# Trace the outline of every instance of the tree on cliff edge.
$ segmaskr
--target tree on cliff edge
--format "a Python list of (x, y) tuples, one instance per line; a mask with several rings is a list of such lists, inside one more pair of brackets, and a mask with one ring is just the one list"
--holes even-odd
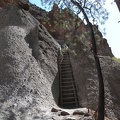
[(95, 59), (98, 76), (99, 82), (99, 95), (98, 112), (98, 120), (104, 120), (104, 112), (105, 108), (104, 95), (104, 87), (103, 78), (101, 70), (100, 62), (98, 57), (97, 54), (96, 42), (94, 33), (93, 28), (93, 27), (90, 21), (92, 20), (93, 24), (97, 24), (99, 22), (102, 24), (104, 24), (104, 22), (107, 18), (108, 20), (108, 14), (106, 10), (106, 9), (103, 8), (103, 6), (105, 2), (105, 0), (42, 0), (43, 5), (44, 3), (49, 5), (53, 5), (54, 3), (59, 4), (57, 5), (61, 8), (66, 8), (64, 7), (70, 8), (73, 12), (77, 14), (81, 14), (82, 12), (83, 17), (86, 21), (86, 22), (89, 27), (90, 32), (91, 36), (91, 41), (93, 53)]

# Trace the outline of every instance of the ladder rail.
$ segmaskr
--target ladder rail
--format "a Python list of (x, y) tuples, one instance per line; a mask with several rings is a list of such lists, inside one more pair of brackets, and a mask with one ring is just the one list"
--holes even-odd
[[(75, 86), (75, 92), (74, 90), (75, 94), (76, 102), (76, 106), (80, 105), (79, 104), (78, 95), (76, 87), (75, 80), (73, 73), (73, 71), (71, 62), (70, 60), (71, 70), (72, 72), (71, 72), (73, 80), (74, 88)], [(69, 51), (68, 54), (69, 56)], [(77, 101), (78, 101), (78, 102), (77, 103)]]
[[(71, 104), (69, 103), (74, 103), (72, 104), (74, 107), (78, 107), (79, 105), (78, 97), (77, 92), (77, 91), (74, 78), (72, 67), (70, 59), (69, 53), (67, 50), (64, 54), (63, 52), (62, 60), (64, 61), (61, 61), (60, 56), (60, 52), (62, 51), (59, 51), (58, 56), (58, 64), (59, 80), (59, 105), (62, 107), (67, 106), (71, 106)], [(67, 55), (67, 61), (70, 61), (66, 64), (69, 64), (65, 67), (62, 66), (65, 66), (66, 62), (66, 60), (64, 60), (64, 56), (66, 58)], [(71, 79), (69, 82), (69, 79), (68, 79), (71, 75)], [(69, 97), (67, 95), (65, 97), (65, 94), (69, 94)], [(66, 100), (70, 102), (68, 102), (65, 103)], [(71, 96), (70, 95), (71, 93), (73, 95)], [(69, 100), (69, 98), (71, 98), (70, 100), (72, 100), (70, 101)], [(72, 87), (69, 87), (70, 86)]]

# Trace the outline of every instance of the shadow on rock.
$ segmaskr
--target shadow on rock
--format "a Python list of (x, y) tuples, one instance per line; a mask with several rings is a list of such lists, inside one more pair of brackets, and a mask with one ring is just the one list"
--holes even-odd
[(54, 99), (57, 105), (59, 104), (59, 76), (58, 72), (57, 72), (54, 80), (51, 88), (53, 96)]

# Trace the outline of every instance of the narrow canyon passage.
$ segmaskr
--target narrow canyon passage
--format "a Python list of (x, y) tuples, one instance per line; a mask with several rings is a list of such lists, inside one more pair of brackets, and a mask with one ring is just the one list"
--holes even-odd
[(62, 57), (59, 57), (58, 68), (59, 66), (59, 86), (60, 90), (58, 91), (60, 91), (59, 98), (59, 103), (60, 107), (67, 108), (72, 108), (70, 109), (74, 108), (79, 107), (79, 105), (77, 93), (76, 87), (73, 74), (72, 69), (71, 63), (70, 61), (69, 52), (67, 51), (65, 52), (64, 52)]

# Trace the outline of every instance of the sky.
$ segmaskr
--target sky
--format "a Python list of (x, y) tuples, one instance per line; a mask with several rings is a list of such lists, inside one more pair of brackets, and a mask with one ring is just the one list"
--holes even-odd
[(116, 5), (116, 3), (114, 3), (111, 5), (109, 1), (110, 0), (107, 0), (107, 2), (106, 6), (105, 6), (109, 13), (110, 13), (109, 18), (106, 22), (104, 26), (106, 29), (106, 34), (107, 32), (106, 36), (103, 36), (107, 39), (109, 46), (110, 46), (115, 57), (120, 58), (120, 30), (119, 32), (120, 28), (120, 22), (118, 24), (118, 21), (120, 21), (120, 17), (120, 13)]
[[(104, 25), (100, 26), (100, 29), (106, 28), (106, 35), (103, 37), (106, 38), (108, 43), (112, 50), (112, 54), (113, 53), (115, 57), (120, 58), (120, 30), (119, 32), (120, 28), (120, 22), (118, 24), (118, 21), (120, 21), (120, 17), (120, 13), (117, 7), (116, 3), (113, 2), (113, 4), (111, 4), (111, 0), (105, 0), (107, 1), (105, 7), (107, 9), (109, 13), (109, 18), (105, 23)], [(28, 0), (32, 3), (35, 4), (40, 7), (44, 9), (44, 7), (40, 4), (40, 0)]]

